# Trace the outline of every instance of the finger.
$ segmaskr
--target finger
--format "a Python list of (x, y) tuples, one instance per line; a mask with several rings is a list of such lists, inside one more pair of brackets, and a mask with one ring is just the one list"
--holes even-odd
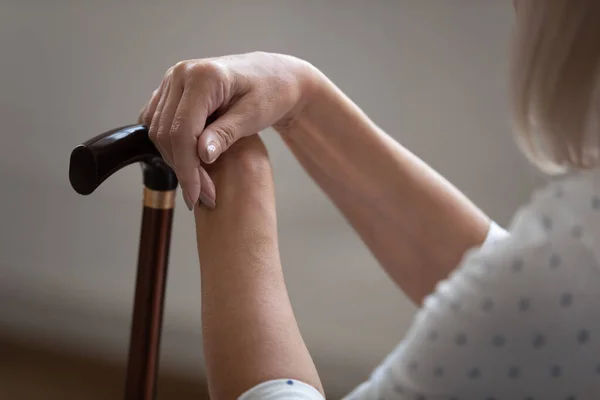
[(172, 167), (174, 166), (174, 157), (172, 149), (170, 132), (173, 124), (175, 114), (182, 98), (183, 90), (183, 85), (173, 78), (170, 83), (165, 102), (164, 102), (160, 117), (159, 124), (156, 135), (156, 139), (160, 145), (164, 153), (163, 156), (169, 165)]
[(185, 86), (181, 99), (177, 108), (170, 131), (171, 145), (176, 174), (180, 182), (186, 203), (189, 206), (197, 203), (201, 192), (201, 184), (200, 173), (198, 169), (200, 165), (200, 160), (197, 150), (197, 139), (203, 128), (206, 120), (207, 111), (207, 100), (206, 91), (190, 83)]
[(165, 80), (162, 80), (158, 88), (153, 92), (149, 101), (141, 111), (138, 119), (138, 123), (148, 126), (151, 124), (151, 121), (160, 99), (161, 98)]
[(213, 162), (234, 143), (241, 138), (258, 132), (266, 127), (260, 125), (259, 118), (256, 117), (254, 107), (243, 102), (236, 104), (223, 115), (206, 127), (201, 134), (198, 140), (198, 153), (203, 162), (209, 164)]
[(157, 137), (157, 133), (160, 121), (161, 114), (165, 104), (168, 91), (170, 87), (170, 81), (167, 81), (164, 85), (164, 89), (155, 111), (152, 116), (148, 131), (150, 138), (161, 154), (164, 160), (169, 163), (168, 159), (168, 154), (164, 150), (159, 142)]
[(216, 208), (216, 191), (215, 186), (212, 180), (205, 169), (201, 165), (198, 169), (201, 182), (201, 190), (200, 194), (199, 199), (204, 205), (212, 209)]

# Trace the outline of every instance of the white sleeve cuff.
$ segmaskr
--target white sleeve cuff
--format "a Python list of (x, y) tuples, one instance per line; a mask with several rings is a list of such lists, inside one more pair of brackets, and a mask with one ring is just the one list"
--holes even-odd
[(481, 249), (485, 249), (506, 238), (510, 236), (508, 232), (493, 221), (491, 221), (487, 236), (484, 242), (481, 247)]
[(319, 391), (313, 387), (303, 382), (297, 380), (283, 379), (278, 379), (261, 383), (248, 390), (239, 397), (239, 400), (323, 400), (325, 399)]

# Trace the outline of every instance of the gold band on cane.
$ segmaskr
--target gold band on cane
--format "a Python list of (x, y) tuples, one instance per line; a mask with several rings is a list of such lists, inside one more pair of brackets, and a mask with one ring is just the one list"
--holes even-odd
[(154, 209), (173, 209), (175, 204), (175, 190), (169, 191), (157, 191), (146, 188), (144, 188), (144, 198), (143, 202), (144, 206)]

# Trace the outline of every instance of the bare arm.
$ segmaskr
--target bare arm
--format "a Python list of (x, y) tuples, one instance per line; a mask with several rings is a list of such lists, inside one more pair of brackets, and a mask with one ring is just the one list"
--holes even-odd
[[(383, 132), (349, 99), (314, 67), (293, 57), (264, 53), (252, 53), (211, 59), (183, 61), (171, 68), (141, 114), (140, 120), (150, 126), (150, 135), (165, 158), (176, 170), (186, 202), (190, 208), (199, 199), (211, 207), (222, 202), (200, 164), (201, 159), (206, 163), (212, 162), (237, 140), (274, 125), (305, 168), (339, 208), (389, 274), (414, 302), (419, 303), (457, 264), (466, 250), (483, 242), (489, 226), (488, 218), (455, 188), (423, 162)], [(216, 120), (210, 122), (209, 115), (217, 116)]]
[(195, 207), (197, 238), (201, 269), (203, 340), (211, 398), (218, 400), (236, 398), (251, 387), (270, 379), (289, 378), (305, 382), (322, 391), (319, 377), (299, 331), (289, 300), (282, 272), (278, 248), (274, 193), (271, 170), (264, 146), (256, 135), (239, 142), (213, 166), (211, 173), (219, 194), (219, 207), (211, 211), (203, 207)]
[(342, 212), (388, 273), (413, 301), (420, 303), (425, 296), (433, 291), (435, 284), (446, 276), (456, 267), (466, 250), (483, 242), (489, 228), (489, 219), (460, 192), (425, 163), (378, 128), (362, 111), (322, 74), (313, 68), (314, 77), (308, 80), (306, 105), (296, 117), (276, 127), (289, 147), (303, 166)]

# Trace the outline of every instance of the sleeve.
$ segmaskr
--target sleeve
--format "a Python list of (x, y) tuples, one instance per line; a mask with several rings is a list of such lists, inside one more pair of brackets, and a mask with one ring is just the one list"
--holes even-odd
[(296, 380), (286, 379), (277, 379), (264, 382), (250, 389), (240, 396), (238, 400), (324, 400), (323, 395), (313, 387), (305, 383)]
[(549, 199), (539, 199), (532, 205), (520, 211), (513, 222), (510, 236), (495, 224), (491, 226), (488, 238), (482, 247), (468, 252), (460, 265), (448, 279), (438, 284), (434, 293), (426, 298), (405, 338), (372, 374), (370, 379), (347, 396), (347, 400), (390, 400), (394, 399), (427, 400), (454, 400), (553, 399), (570, 400), (600, 398), (600, 302), (600, 272), (599, 261), (590, 243), (599, 243), (593, 232), (600, 226), (600, 211), (595, 216), (595, 225), (588, 219), (587, 226), (594, 227), (590, 232), (571, 215), (565, 213)]
[[(241, 400), (278, 400), (284, 399), (289, 400), (320, 400), (325, 398), (316, 389), (311, 386), (299, 381), (283, 379), (273, 380), (262, 383), (250, 389), (239, 398)], [(381, 398), (372, 394), (384, 389), (380, 387), (390, 383), (380, 379), (375, 373), (371, 382), (360, 387), (351, 397), (354, 399), (371, 398), (379, 400)], [(508, 236), (507, 232), (496, 224), (492, 222), (486, 239), (482, 247), (490, 246)]]

